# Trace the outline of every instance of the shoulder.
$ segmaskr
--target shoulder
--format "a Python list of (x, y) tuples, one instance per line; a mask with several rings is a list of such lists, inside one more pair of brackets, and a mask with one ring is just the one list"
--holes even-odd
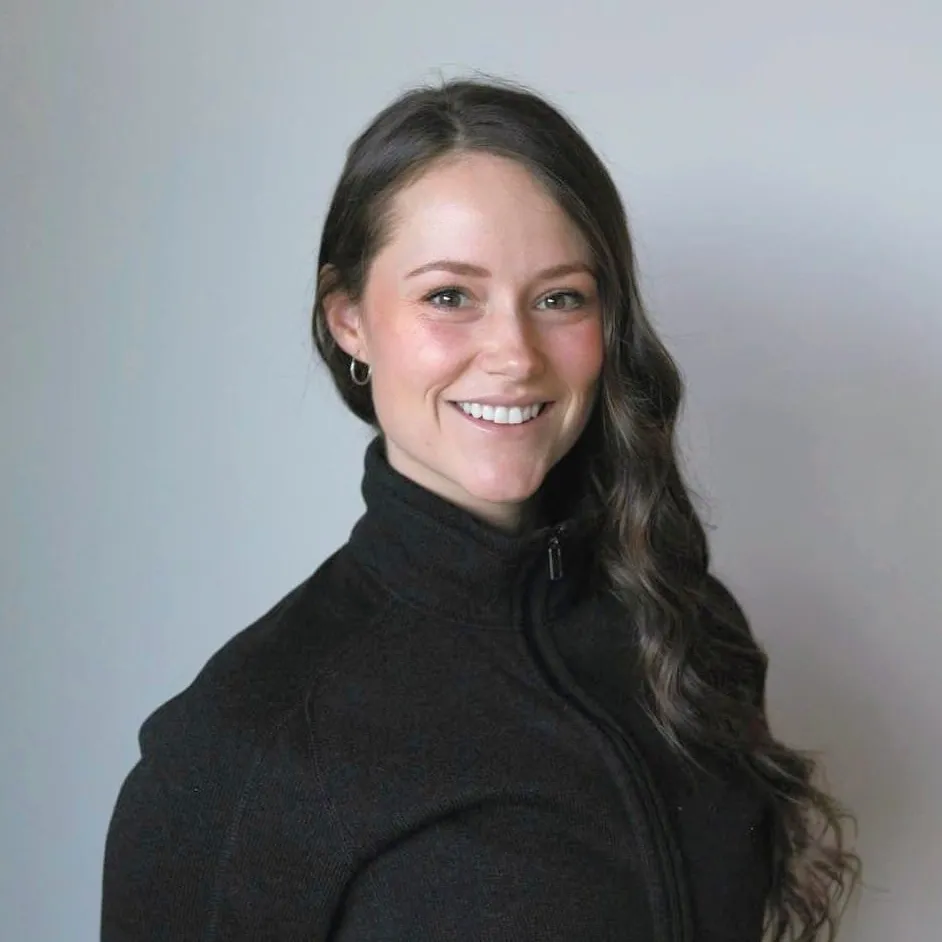
[(710, 573), (706, 576), (697, 635), (700, 661), (718, 686), (733, 698), (762, 708), (764, 704), (768, 657), (753, 631), (745, 610), (729, 587), (716, 574)]
[[(369, 650), (368, 638), (386, 606), (382, 593), (351, 569), (340, 549), (309, 577), (226, 643), (206, 663), (189, 686), (154, 711), (140, 727), (140, 758), (124, 781), (111, 819), (106, 844), (102, 938), (195, 939), (211, 922), (221, 927), (230, 918), (263, 920), (273, 904), (321, 925), (335, 902), (348, 851), (320, 772), (321, 762), (312, 732), (312, 714), (322, 685), (336, 687), (350, 659)], [(251, 873), (252, 886), (246, 886), (240, 874)]]
[(281, 730), (323, 681), (332, 678), (354, 649), (370, 647), (366, 640), (389, 603), (384, 594), (352, 566), (342, 547), (323, 562), (309, 577), (286, 594), (256, 620), (233, 636), (210, 657), (188, 686), (153, 712), (140, 727), (141, 755), (160, 755), (168, 761), (179, 748), (210, 755), (230, 751), (226, 767), (234, 772), (241, 767), (238, 754), (244, 750), (254, 753)]

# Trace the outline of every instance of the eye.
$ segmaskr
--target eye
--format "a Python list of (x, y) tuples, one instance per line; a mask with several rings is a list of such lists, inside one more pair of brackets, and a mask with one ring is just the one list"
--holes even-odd
[(566, 291), (557, 291), (545, 296), (537, 303), (537, 307), (546, 310), (574, 310), (580, 308), (585, 302), (585, 296), (581, 293), (577, 291), (568, 290)]
[(424, 301), (431, 304), (436, 307), (449, 308), (457, 308), (462, 306), (462, 300), (467, 300), (467, 295), (459, 288), (452, 286), (439, 289), (425, 296)]

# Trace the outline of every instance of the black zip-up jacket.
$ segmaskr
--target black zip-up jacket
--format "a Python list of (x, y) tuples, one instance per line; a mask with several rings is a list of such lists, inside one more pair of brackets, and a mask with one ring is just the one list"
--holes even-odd
[(190, 687), (157, 710), (141, 727), (141, 758), (123, 784), (109, 829), (104, 859), (102, 942), (417, 942), (530, 942), (758, 942), (771, 863), (764, 803), (733, 772), (694, 775), (676, 762), (644, 716), (631, 685), (631, 625), (614, 600), (593, 588), (591, 534), (572, 520), (516, 537), (496, 530), (393, 470), (378, 437), (367, 447), (362, 491), (367, 507), (345, 544), (282, 601), (213, 656)]

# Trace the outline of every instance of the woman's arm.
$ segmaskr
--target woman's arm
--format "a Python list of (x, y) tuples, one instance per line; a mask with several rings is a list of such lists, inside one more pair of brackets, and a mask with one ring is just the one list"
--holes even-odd
[(142, 756), (122, 786), (108, 831), (104, 864), (101, 933), (102, 942), (237, 942), (277, 936), (281, 940), (324, 938), (348, 874), (343, 843), (323, 795), (302, 707), (279, 719), (271, 729), (258, 729), (258, 717), (222, 708), (191, 689), (162, 708), (142, 726)]

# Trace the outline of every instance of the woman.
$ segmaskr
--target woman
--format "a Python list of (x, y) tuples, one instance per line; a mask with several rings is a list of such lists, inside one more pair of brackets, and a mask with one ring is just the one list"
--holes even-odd
[(710, 573), (706, 538), (678, 472), (673, 433), (682, 392), (678, 373), (643, 313), (624, 212), (613, 182), (586, 142), (559, 112), (528, 91), (500, 82), (458, 81), (405, 94), (377, 116), (351, 147), (325, 223), (313, 320), (315, 342), (347, 407), (377, 432), (366, 450), (362, 490), (367, 508), (345, 544), (271, 611), (221, 648), (188, 689), (158, 710), (141, 728), (142, 758), (123, 785), (109, 833), (104, 867), (103, 940), (601, 940), (731, 942), (831, 935), (857, 876), (857, 857), (842, 847), (842, 810), (811, 783), (813, 764), (772, 737), (762, 707), (766, 661), (734, 599)]

